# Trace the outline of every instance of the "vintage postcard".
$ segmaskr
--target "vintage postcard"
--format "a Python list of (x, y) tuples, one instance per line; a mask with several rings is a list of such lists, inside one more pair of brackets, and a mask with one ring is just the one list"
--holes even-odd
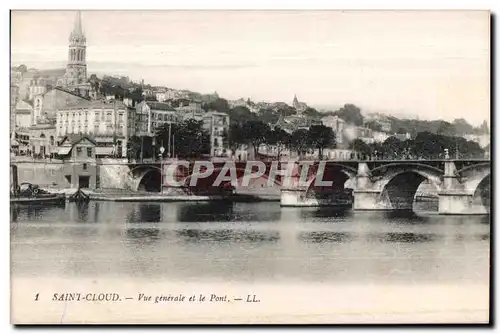
[(490, 11), (360, 11), (308, 10), (197, 11), (11, 10), (10, 149), (11, 323), (16, 324), (459, 324), (486, 324), (490, 322), (490, 201), (491, 197), (490, 122)]

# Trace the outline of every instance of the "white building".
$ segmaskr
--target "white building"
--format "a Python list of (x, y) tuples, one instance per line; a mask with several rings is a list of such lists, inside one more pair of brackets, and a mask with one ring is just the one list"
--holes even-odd
[(80, 103), (62, 108), (57, 112), (56, 129), (57, 138), (61, 139), (68, 135), (76, 134), (81, 135), (86, 135), (94, 139), (98, 146), (98, 153), (106, 155), (115, 154), (126, 158), (126, 148), (128, 140), (135, 132), (135, 110), (128, 107), (119, 101), (84, 101)]
[(29, 100), (33, 100), (36, 95), (40, 95), (45, 93), (46, 91), (46, 87), (44, 79), (40, 78), (34, 78), (31, 82), (29, 87), (28, 90), (28, 98)]
[(27, 128), (34, 124), (35, 124), (34, 119), (34, 110), (33, 105), (28, 101), (22, 100), (17, 102), (14, 112), (15, 112), (15, 126), (18, 128)]
[(242, 98), (239, 99), (230, 101), (228, 101), (228, 103), (230, 108), (243, 107), (247, 108), (250, 112), (254, 113), (258, 113), (261, 109), (258, 104), (257, 104), (253, 102), (249, 99), (246, 100)]
[(322, 124), (328, 127), (332, 128), (332, 129), (335, 134), (336, 143), (339, 144), (343, 144), (344, 142), (344, 132), (346, 128), (347, 123), (342, 119), (337, 116), (328, 116), (321, 118)]
[(180, 106), (174, 109), (181, 114), (192, 113), (196, 114), (204, 112), (201, 106), (201, 103), (197, 102), (189, 102), (189, 104), (184, 106)]
[(136, 136), (153, 136), (158, 128), (162, 127), (164, 124), (175, 123), (182, 121), (182, 119), (178, 113), (169, 104), (157, 102), (143, 101), (136, 105)]
[(370, 122), (372, 122), (379, 125), (382, 132), (391, 132), (392, 130), (392, 123), (388, 118), (387, 116), (379, 113), (370, 113), (366, 115), (365, 115), (364, 119), (365, 123)]
[(464, 138), (469, 141), (472, 141), (478, 143), (480, 147), (484, 149), (486, 147), (489, 145), (490, 145), (491, 139), (489, 134), (476, 135), (472, 134), (467, 134), (469, 135), (464, 135)]
[(373, 131), (373, 136), (374, 142), (381, 143), (388, 139), (390, 136), (388, 133), (384, 132), (377, 131)]
[[(187, 91), (181, 90), (167, 89), (164, 91), (160, 92), (159, 98), (160, 97), (162, 101), (172, 100), (189, 99), (189, 94)], [(157, 95), (158, 102), (160, 100)]]
[(155, 92), (155, 96), (157, 101), (159, 102), (163, 102), (167, 100), (167, 95), (166, 91), (157, 91), (159, 92)]
[(228, 145), (224, 138), (225, 134), (229, 129), (229, 115), (225, 113), (212, 111), (204, 114), (202, 119), (203, 121), (203, 128), (207, 130), (210, 136), (211, 148), (211, 156), (222, 156), (225, 152)]

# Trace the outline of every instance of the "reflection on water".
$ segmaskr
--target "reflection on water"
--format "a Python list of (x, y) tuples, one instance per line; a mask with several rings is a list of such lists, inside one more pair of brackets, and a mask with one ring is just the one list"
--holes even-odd
[(160, 239), (160, 230), (157, 228), (127, 228), (126, 232), (126, 236), (129, 241), (133, 243), (144, 244), (152, 244)]
[(351, 242), (354, 238), (353, 234), (344, 232), (333, 232), (324, 231), (320, 232), (300, 232), (300, 238), (302, 241), (318, 243), (327, 243), (331, 242), (342, 243)]
[(278, 231), (270, 231), (265, 233), (261, 232), (242, 230), (231, 230), (227, 229), (209, 230), (185, 229), (177, 231), (177, 235), (187, 242), (264, 242), (272, 242), (280, 239)]
[(361, 213), (329, 208), (281, 208), (275, 203), (137, 203), (92, 202), (82, 205), (68, 204), (64, 207), (11, 207), (12, 272), (14, 276), (86, 276), (152, 277), (174, 280), (262, 281), (271, 280), (353, 282), (417, 281), (488, 282), (490, 234), (489, 216), (420, 216), (410, 212)]
[(409, 233), (384, 233), (380, 234), (373, 235), (373, 238), (386, 243), (424, 243), (434, 241), (440, 237), (439, 235), (435, 234), (410, 233)]
[(229, 221), (237, 222), (246, 221), (275, 221), (280, 220), (281, 211), (276, 209), (265, 211), (262, 210), (262, 203), (234, 203), (222, 201), (218, 202), (204, 202), (196, 204), (182, 204), (176, 203), (171, 205), (178, 205), (178, 209), (177, 220), (181, 222), (206, 222)]
[(330, 218), (350, 216), (351, 214), (351, 210), (346, 209), (342, 208), (326, 207), (321, 207), (317, 208), (305, 209), (301, 210), (301, 216), (306, 219), (315, 217), (316, 218)]
[(152, 204), (144, 204), (139, 206), (135, 206), (133, 210), (128, 213), (126, 221), (130, 223), (139, 222), (161, 222), (161, 205), (156, 203)]

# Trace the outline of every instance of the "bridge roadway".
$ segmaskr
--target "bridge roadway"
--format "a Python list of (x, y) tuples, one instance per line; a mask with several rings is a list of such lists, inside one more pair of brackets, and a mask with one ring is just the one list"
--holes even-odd
[[(279, 161), (263, 161), (266, 167), (264, 174), (258, 178), (254, 179), (245, 187), (249, 190), (261, 190), (270, 185), (275, 188), (279, 188), (282, 206), (312, 206), (333, 205), (341, 196), (345, 188), (352, 189), (353, 199), (353, 209), (358, 210), (412, 210), (415, 193), (424, 180), (433, 187), (439, 198), (439, 213), (444, 214), (469, 214), (486, 213), (489, 204), (491, 163), (489, 159), (434, 159), (432, 160), (321, 160), (324, 166), (320, 167), (320, 160), (310, 160), (292, 161), (294, 165), (290, 184), (284, 184), (282, 177), (273, 175), (273, 169), (285, 169), (290, 160)], [(179, 165), (179, 160), (166, 160), (162, 162), (150, 163), (130, 163), (129, 167), (135, 172), (137, 177), (144, 177), (147, 173), (155, 171), (161, 173), (161, 192), (166, 195), (173, 194), (184, 194), (215, 193), (225, 186), (224, 182), (218, 187), (212, 186), (221, 172), (227, 176), (228, 169), (224, 169), (225, 160), (213, 161), (214, 169), (211, 175), (203, 176), (197, 171), (193, 171), (194, 161), (189, 161), (189, 167)], [(247, 161), (237, 162), (230, 160), (235, 167), (239, 188), (241, 184)], [(173, 175), (168, 175), (182, 185), (174, 186), (165, 182), (168, 173), (173, 171)], [(316, 181), (320, 174), (319, 181), (332, 182), (327, 187)], [(197, 176), (196, 187), (190, 186), (190, 180)], [(299, 182), (301, 174), (306, 176), (306, 182)], [(269, 182), (269, 178), (274, 178), (274, 182)], [(171, 165), (177, 165), (173, 170)]]

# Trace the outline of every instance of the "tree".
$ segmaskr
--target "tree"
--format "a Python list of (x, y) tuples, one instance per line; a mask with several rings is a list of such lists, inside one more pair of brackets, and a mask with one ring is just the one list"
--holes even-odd
[(278, 157), (278, 161), (280, 159), (282, 150), (288, 147), (290, 147), (291, 141), (291, 136), (285, 131), (278, 127), (275, 127), (274, 129), (270, 131), (268, 141), (267, 139), (268, 144), (276, 146), (278, 151), (277, 153)]
[(397, 131), (395, 132), (398, 134), (404, 134), (408, 133), (407, 129), (403, 127), (399, 127)]
[(377, 122), (372, 120), (365, 123), (364, 126), (375, 131), (379, 131), (380, 133), (382, 130), (382, 126)]
[(480, 135), (489, 134), (490, 132), (490, 130), (488, 124), (486, 120), (484, 120), (482, 124), (478, 127), (474, 128), (473, 133), (476, 134)]
[(292, 133), (290, 140), (290, 147), (297, 151), (297, 155), (298, 154), (300, 158), (303, 157), (304, 153), (310, 148), (310, 143), (308, 134), (308, 130), (302, 129), (298, 129)]
[(359, 108), (352, 104), (345, 104), (345, 105), (334, 113), (334, 115), (336, 115), (346, 121), (346, 122), (354, 124), (358, 126), (362, 126), (363, 124), (363, 116), (362, 116), (360, 108)]
[(242, 134), (248, 143), (249, 143), (253, 146), (254, 156), (257, 152), (261, 144), (266, 143), (267, 139), (269, 138), (270, 128), (268, 125), (260, 121), (250, 121), (243, 124), (242, 129)]
[(317, 148), (319, 152), (319, 159), (323, 159), (323, 150), (326, 148), (334, 148), (336, 143), (335, 142), (335, 135), (332, 128), (322, 125), (314, 125), (309, 128), (308, 134), (308, 138), (311, 147)]
[(231, 124), (226, 136), (227, 136), (226, 141), (228, 143), (228, 147), (234, 152), (239, 147), (244, 144), (248, 143), (247, 139), (244, 134), (244, 130), (242, 125), (240, 123), (236, 122)]
[(470, 134), (474, 132), (474, 127), (468, 123), (465, 119), (461, 118), (459, 119), (455, 119), (452, 124), (453, 125), (455, 134), (459, 134), (462, 135), (466, 134)]
[(253, 113), (250, 112), (249, 109), (243, 106), (238, 106), (228, 111), (228, 113), (230, 117), (230, 121), (232, 124), (237, 123), (241, 125), (247, 122), (252, 121), (257, 121), (257, 116)]
[(137, 136), (132, 136), (127, 143), (127, 155), (128, 159), (136, 159), (136, 160), (140, 158), (141, 144), (141, 138)]
[(139, 88), (135, 88), (129, 95), (129, 97), (134, 103), (138, 103), (142, 101), (143, 99), (143, 93), (142, 88), (138, 87)]
[(217, 98), (216, 100), (208, 103), (203, 104), (202, 107), (205, 111), (214, 110), (216, 111), (225, 113), (229, 113), (230, 108), (228, 103), (226, 99)]
[(361, 155), (361, 159), (365, 159), (372, 154), (372, 150), (369, 145), (360, 139), (354, 139), (350, 144), (350, 148), (358, 153), (358, 155)]
[(99, 79), (98, 78), (96, 74), (92, 74), (89, 79), (89, 82), (92, 90), (96, 92), (99, 92), (100, 90), (100, 84), (101, 84)]
[(418, 157), (426, 158), (437, 157), (443, 154), (444, 150), (449, 145), (449, 141), (445, 137), (428, 132), (421, 132), (410, 142), (412, 154)]
[(99, 91), (101, 94), (101, 95), (105, 96), (112, 93), (112, 88), (109, 82), (104, 80), (102, 80), (100, 86)]
[(258, 119), (264, 123), (269, 124), (274, 124), (279, 120), (280, 116), (280, 115), (273, 110), (271, 109), (261, 109), (259, 112)]
[(315, 119), (319, 119), (324, 116), (323, 114), (319, 112), (316, 109), (309, 107), (302, 113), (306, 116)]
[(17, 71), (23, 73), (23, 74), (27, 72), (28, 70), (26, 65), (22, 64), (23, 65), (19, 65), (17, 68)]
[(410, 141), (404, 142), (393, 136), (392, 136), (387, 139), (386, 139), (382, 145), (381, 150), (383, 153), (383, 155), (390, 159), (397, 159), (402, 157), (405, 152), (407, 152)]
[(452, 136), (456, 134), (454, 126), (450, 123), (445, 121), (439, 121), (439, 125), (437, 130), (436, 133), (442, 135), (448, 136)]
[(113, 86), (111, 91), (113, 96), (118, 100), (122, 100), (125, 96), (125, 89), (118, 85), (119, 86)]
[[(172, 154), (181, 158), (200, 157), (203, 155), (210, 154), (210, 136), (203, 128), (203, 122), (190, 119), (179, 123), (172, 123), (170, 130), (171, 137), (170, 142), (173, 148)], [(166, 123), (156, 131), (156, 142), (163, 142), (163, 145), (168, 145), (169, 141), (169, 124)]]
[(295, 115), (297, 113), (296, 109), (283, 103), (283, 105), (280, 105), (275, 108), (277, 114), (280, 115), (285, 116), (283, 117)]

